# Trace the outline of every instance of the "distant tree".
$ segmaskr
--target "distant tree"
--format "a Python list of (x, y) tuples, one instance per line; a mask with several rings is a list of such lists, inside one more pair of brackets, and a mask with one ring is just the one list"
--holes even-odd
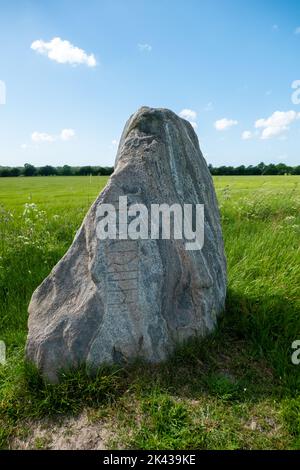
[(101, 167), (101, 175), (108, 176), (110, 176), (114, 171), (114, 167)]
[(292, 169), (292, 174), (295, 175), (300, 175), (300, 166), (297, 166)]
[(245, 168), (245, 174), (248, 175), (260, 175), (261, 173), (260, 168), (259, 170), (258, 166), (257, 166), (250, 165)]
[(292, 167), (288, 166), (287, 165), (283, 163), (280, 163), (276, 165), (277, 173), (278, 175), (291, 174), (292, 170)]
[(26, 163), (25, 162), (23, 172), (24, 176), (32, 176), (36, 175), (37, 170), (36, 169), (32, 164)]
[(3, 167), (1, 167), (0, 170), (0, 177), (7, 177), (11, 176), (9, 168)]
[(93, 171), (91, 166), (82, 166), (84, 167), (79, 167), (76, 172), (76, 174), (80, 176), (84, 176), (92, 174)]
[(38, 171), (38, 174), (42, 176), (47, 176), (56, 175), (57, 173), (57, 169), (52, 166), (48, 165), (45, 166), (41, 167), (40, 167)]
[(21, 173), (21, 172), (20, 168), (16, 167), (14, 167), (10, 169), (10, 176), (15, 177), (19, 176)]
[(265, 167), (265, 169), (264, 174), (267, 175), (276, 175), (277, 173), (277, 169), (275, 165), (276, 164), (270, 164)]
[(222, 166), (218, 168), (218, 174), (221, 175), (226, 175), (230, 174), (228, 172), (228, 167), (224, 166)]
[(240, 166), (235, 169), (237, 170), (235, 170), (237, 175), (244, 175), (245, 173), (245, 166), (243, 165)]
[(68, 165), (64, 165), (61, 170), (60, 174), (64, 176), (68, 176), (72, 175), (72, 168)]
[(258, 164), (257, 167), (260, 173), (260, 174), (264, 174), (266, 166), (263, 162), (262, 162)]

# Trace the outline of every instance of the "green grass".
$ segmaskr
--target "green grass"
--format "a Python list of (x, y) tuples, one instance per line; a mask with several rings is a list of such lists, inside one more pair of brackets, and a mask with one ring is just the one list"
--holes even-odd
[(201, 342), (195, 340), (180, 346), (167, 362), (158, 366), (146, 366), (138, 363), (127, 369), (103, 369), (94, 377), (88, 377), (83, 369), (66, 374), (59, 385), (45, 384), (35, 370), (23, 361), (27, 319), (27, 308), (32, 292), (66, 251), (89, 206), (107, 181), (107, 177), (0, 178), (0, 338), (7, 343), (7, 364), (0, 367), (0, 443), (3, 448), (28, 424), (50, 416), (75, 415), (87, 407), (95, 418), (106, 419), (115, 429), (110, 445), (126, 448), (189, 449), (263, 449), (300, 448), (300, 367), (291, 364), (292, 342), (300, 336), (300, 176), (263, 177), (215, 177), (215, 183), (220, 205), (228, 265), (229, 285), (225, 312), (215, 333)]

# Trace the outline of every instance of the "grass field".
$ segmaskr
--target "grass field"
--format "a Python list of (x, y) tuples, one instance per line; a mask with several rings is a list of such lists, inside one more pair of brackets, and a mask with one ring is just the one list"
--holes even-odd
[[(178, 349), (167, 362), (159, 366), (148, 366), (138, 363), (127, 369), (102, 369), (95, 378), (88, 378), (82, 370), (65, 376), (60, 385), (55, 386), (44, 383), (32, 367), (23, 363), (23, 357), (26, 334), (27, 308), (32, 292), (66, 251), (89, 206), (107, 181), (106, 177), (68, 177), (0, 178), (0, 338), (7, 344), (7, 364), (0, 367), (0, 439), (2, 447), (18, 447), (17, 442), (29, 442), (34, 449), (51, 447), (50, 427), (47, 435), (47, 423), (63, 421), (65, 416), (79, 416), (85, 411), (89, 425), (109, 430), (106, 442), (107, 447), (154, 449), (266, 449), (300, 448), (300, 366), (291, 364), (292, 342), (300, 337), (300, 176), (256, 177), (215, 177), (215, 184), (220, 205), (228, 265), (229, 282), (226, 310), (215, 333), (205, 340), (191, 342)], [(46, 430), (41, 437), (32, 438), (33, 429), (42, 423)]]

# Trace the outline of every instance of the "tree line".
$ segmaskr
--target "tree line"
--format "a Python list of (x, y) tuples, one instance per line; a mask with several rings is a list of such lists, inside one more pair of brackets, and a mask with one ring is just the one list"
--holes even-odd
[[(88, 166), (75, 167), (67, 165), (55, 167), (48, 165), (40, 167), (36, 167), (28, 162), (22, 167), (8, 167), (0, 166), (0, 177), (35, 176), (81, 176), (92, 175), (109, 176), (114, 172), (114, 167)], [(221, 176), (230, 175), (283, 175), (287, 174), (292, 175), (300, 175), (300, 165), (292, 167), (283, 163), (273, 164), (265, 164), (262, 162), (255, 166), (251, 165), (248, 166), (242, 165), (236, 167), (230, 166), (225, 166), (215, 167), (209, 163), (208, 167), (212, 175), (217, 175)]]
[(75, 167), (67, 165), (62, 166), (54, 167), (50, 165), (46, 165), (41, 167), (35, 167), (34, 165), (27, 163), (22, 167), (6, 167), (0, 166), (0, 177), (6, 177), (29, 176), (78, 176), (95, 175), (108, 176), (112, 174), (114, 170), (114, 167), (91, 166), (87, 166)]
[(225, 166), (215, 167), (209, 163), (208, 167), (212, 175), (218, 175), (222, 176), (227, 175), (286, 175), (300, 175), (300, 165), (292, 167), (283, 163), (273, 164), (266, 164), (262, 162), (255, 166), (251, 165), (248, 166), (242, 165), (236, 167), (230, 166)]

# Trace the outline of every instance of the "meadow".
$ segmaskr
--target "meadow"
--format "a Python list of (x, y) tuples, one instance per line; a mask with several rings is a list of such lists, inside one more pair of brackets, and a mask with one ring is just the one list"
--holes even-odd
[[(59, 385), (50, 385), (44, 382), (34, 368), (23, 361), (27, 328), (27, 309), (32, 293), (68, 248), (88, 208), (107, 181), (107, 177), (88, 177), (36, 177), (0, 178), (0, 337), (7, 345), (7, 363), (0, 367), (0, 448), (15, 448), (28, 440), (32, 448), (51, 448), (50, 430), (52, 425), (70, 416), (76, 417), (85, 412), (91, 425), (98, 425), (109, 430), (106, 445), (110, 448), (165, 449), (300, 449), (300, 366), (292, 364), (292, 342), (300, 337), (300, 176), (242, 176), (214, 177), (221, 213), (228, 267), (228, 292), (225, 311), (214, 334), (203, 340), (191, 341), (181, 346), (163, 365), (146, 367), (138, 362), (127, 368), (102, 368), (95, 377), (87, 377), (84, 370), (66, 373)], [(42, 437), (31, 438), (34, 428), (42, 423), (47, 428)]]

